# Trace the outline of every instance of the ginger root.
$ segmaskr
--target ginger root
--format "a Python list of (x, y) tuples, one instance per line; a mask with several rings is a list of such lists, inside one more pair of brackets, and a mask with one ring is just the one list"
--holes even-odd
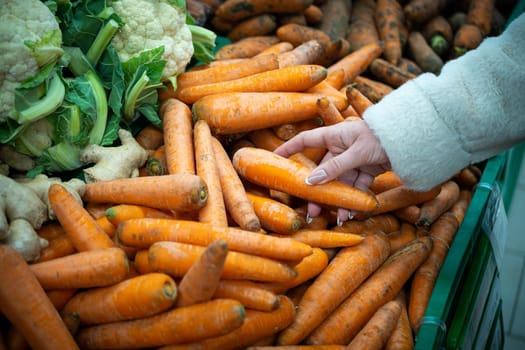
[(85, 164), (91, 163), (95, 163), (94, 166), (84, 169), (84, 174), (87, 184), (98, 181), (122, 178), (137, 177), (139, 173), (139, 168), (144, 165), (148, 157), (148, 152), (138, 143), (130, 132), (124, 129), (120, 129), (118, 134), (122, 145), (113, 147), (105, 147), (92, 144), (83, 149), (80, 154), (80, 161)]
[(41, 249), (47, 247), (49, 243), (46, 239), (40, 237), (28, 221), (24, 219), (16, 219), (11, 221), (9, 227), (5, 243), (19, 252), (27, 262), (34, 262), (38, 260), (40, 256)]
[(4, 144), (0, 146), (0, 162), (7, 164), (11, 168), (18, 171), (25, 172), (31, 170), (35, 165), (34, 160), (29, 156), (18, 152), (10, 145)]

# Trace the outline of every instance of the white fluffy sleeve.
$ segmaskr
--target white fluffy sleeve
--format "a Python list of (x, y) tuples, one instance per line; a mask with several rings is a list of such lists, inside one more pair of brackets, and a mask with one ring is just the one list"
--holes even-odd
[(525, 13), (513, 21), (501, 36), (486, 38), (477, 49), (447, 63), (438, 77), (426, 72), (395, 90), (365, 112), (363, 117), (380, 140), (390, 159), (393, 169), (408, 187), (419, 190), (428, 189), (448, 179), (465, 166), (493, 156), (525, 139)]

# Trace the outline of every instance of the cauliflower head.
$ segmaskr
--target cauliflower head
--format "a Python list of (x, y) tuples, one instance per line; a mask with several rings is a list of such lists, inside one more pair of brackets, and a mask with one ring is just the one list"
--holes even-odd
[(13, 115), (15, 102), (15, 90), (21, 82), (36, 75), (43, 66), (54, 62), (62, 56), (62, 34), (54, 15), (44, 3), (39, 0), (0, 0), (0, 47), (0, 123), (4, 122)]
[(162, 58), (166, 63), (161, 79), (166, 80), (182, 72), (190, 61), (194, 53), (190, 28), (186, 23), (186, 13), (185, 9), (174, 5), (172, 1), (166, 0), (119, 0), (110, 2), (112, 7), (124, 23), (112, 40), (112, 44), (116, 50), (120, 59), (124, 62), (144, 51), (164, 46), (164, 52)]

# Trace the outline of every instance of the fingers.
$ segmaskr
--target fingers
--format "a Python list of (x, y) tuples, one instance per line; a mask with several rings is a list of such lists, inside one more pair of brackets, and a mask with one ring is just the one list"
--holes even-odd
[(301, 151), (306, 148), (311, 147), (320, 147), (327, 148), (327, 139), (330, 139), (330, 135), (338, 131), (330, 126), (325, 127), (321, 127), (310, 130), (304, 131), (298, 134), (275, 149), (274, 153), (278, 154), (284, 157), (288, 157), (293, 154)]

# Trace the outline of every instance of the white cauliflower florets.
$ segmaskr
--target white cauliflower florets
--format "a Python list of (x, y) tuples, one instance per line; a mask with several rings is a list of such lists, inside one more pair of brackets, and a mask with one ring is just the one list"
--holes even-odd
[(150, 50), (164, 45), (164, 52), (162, 59), (167, 62), (162, 75), (163, 81), (182, 72), (190, 61), (194, 52), (191, 32), (186, 23), (186, 15), (184, 9), (174, 6), (167, 0), (148, 1), (144, 0), (120, 0), (111, 2), (111, 6), (122, 20), (124, 24), (112, 40), (112, 44), (118, 53), (120, 59), (124, 62), (143, 51)]
[[(40, 67), (57, 60), (63, 53), (61, 48), (62, 40), (62, 35), (54, 15), (41, 0), (0, 0), (0, 123), (5, 122), (7, 118), (11, 116), (14, 110), (15, 90), (22, 81), (37, 74)], [(24, 42), (39, 42), (45, 37), (45, 45), (38, 45), (35, 52)]]

